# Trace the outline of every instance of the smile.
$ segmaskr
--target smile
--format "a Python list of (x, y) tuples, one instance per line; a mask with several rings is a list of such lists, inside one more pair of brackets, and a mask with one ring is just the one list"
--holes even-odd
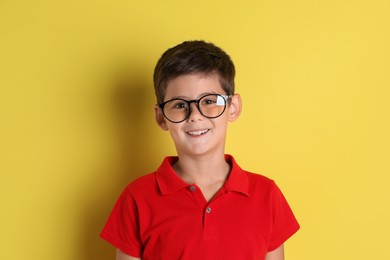
[(206, 134), (208, 132), (209, 132), (210, 129), (205, 129), (207, 130), (195, 131), (191, 131), (186, 133), (190, 135), (193, 136), (198, 136)]

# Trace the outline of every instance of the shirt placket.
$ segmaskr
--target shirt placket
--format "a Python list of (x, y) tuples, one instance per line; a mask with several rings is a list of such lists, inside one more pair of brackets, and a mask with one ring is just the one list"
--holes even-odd
[(216, 219), (215, 212), (212, 211), (216, 203), (218, 203), (218, 199), (225, 193), (225, 189), (223, 188), (217, 193), (213, 199), (208, 202), (205, 199), (199, 187), (196, 184), (189, 186), (189, 190), (191, 193), (193, 198), (196, 202), (200, 208), (203, 216), (202, 215), (203, 224), (202, 222), (203, 228), (203, 236), (205, 240), (208, 240), (217, 238), (217, 232)]

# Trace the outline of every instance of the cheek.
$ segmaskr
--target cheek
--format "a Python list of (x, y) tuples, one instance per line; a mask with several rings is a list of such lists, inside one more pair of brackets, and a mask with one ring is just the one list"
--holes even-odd
[(221, 127), (221, 126), (226, 127), (228, 124), (230, 118), (229, 115), (229, 111), (227, 110), (218, 118), (216, 119), (219, 121), (215, 122), (215, 123)]
[(169, 134), (173, 137), (178, 136), (184, 131), (180, 130), (183, 129), (178, 125), (180, 124), (176, 124), (169, 122), (165, 123), (167, 124), (167, 130), (171, 133)]

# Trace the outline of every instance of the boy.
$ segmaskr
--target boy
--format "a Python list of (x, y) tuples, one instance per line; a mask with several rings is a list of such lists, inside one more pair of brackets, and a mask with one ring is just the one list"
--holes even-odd
[(274, 182), (266, 177), (245, 171), (238, 166), (233, 157), (224, 153), (227, 124), (236, 120), (241, 113), (241, 97), (234, 92), (235, 68), (230, 58), (222, 49), (204, 41), (188, 41), (167, 50), (158, 61), (154, 73), (154, 85), (158, 103), (155, 107), (155, 119), (161, 129), (169, 132), (174, 142), (178, 156), (165, 158), (161, 165), (155, 172), (140, 178), (128, 185), (119, 198), (100, 236), (117, 247), (117, 260), (145, 259), (256, 259), (279, 260), (284, 259), (283, 243), (299, 229), (299, 225), (282, 194)]

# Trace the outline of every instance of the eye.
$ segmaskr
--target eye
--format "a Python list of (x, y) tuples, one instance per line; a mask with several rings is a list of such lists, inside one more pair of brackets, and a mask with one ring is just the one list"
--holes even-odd
[(172, 109), (186, 109), (188, 108), (188, 104), (185, 102), (181, 100), (175, 100), (169, 103), (169, 108)]
[(216, 104), (217, 101), (216, 98), (217, 97), (210, 96), (203, 98), (201, 101), (201, 105), (212, 105)]

